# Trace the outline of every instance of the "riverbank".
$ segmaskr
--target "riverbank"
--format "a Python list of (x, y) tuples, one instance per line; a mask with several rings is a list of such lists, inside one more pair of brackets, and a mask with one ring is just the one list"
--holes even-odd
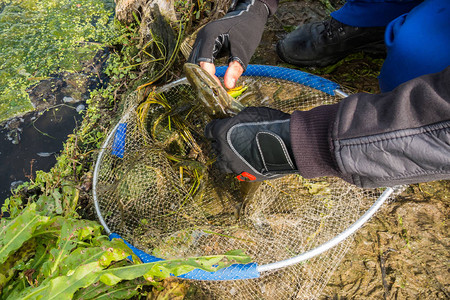
[[(120, 116), (120, 109), (127, 92), (134, 89), (129, 85), (141, 72), (126, 67), (132, 63), (122, 60), (137, 52), (122, 45), (128, 42), (136, 42), (136, 31), (124, 29), (128, 34), (114, 49), (113, 53), (127, 53), (126, 57), (115, 56), (108, 71), (114, 79), (108, 87), (91, 94), (85, 116), (77, 131), (67, 140), (54, 168), (49, 172), (37, 172), (32, 184), (19, 191), (9, 201), (14, 217), (20, 216), (27, 201), (37, 203), (40, 210), (32, 216), (38, 216), (42, 225), (51, 216), (54, 223), (47, 221), (48, 227), (35, 227), (30, 236), (36, 235), (17, 251), (7, 268), (16, 272), (8, 279), (0, 278), (1, 287), (8, 283), (10, 296), (22, 283), (28, 290), (49, 288), (49, 282), (57, 276), (65, 277), (64, 287), (74, 283), (67, 274), (80, 274), (79, 261), (90, 263), (97, 262), (99, 251), (87, 258), (80, 254), (112, 248), (95, 221), (96, 217), (92, 207), (92, 170), (97, 152), (107, 133)], [(346, 298), (369, 299), (406, 299), (417, 298), (440, 299), (448, 298), (449, 277), (447, 267), (449, 257), (448, 248), (449, 183), (445, 181), (412, 186), (393, 202), (386, 206), (360, 231), (355, 236), (355, 242), (325, 288), (322, 299), (341, 299)], [(263, 40), (252, 62), (287, 66), (278, 59), (274, 51), (274, 43), (285, 34), (288, 25), (321, 19), (325, 14), (321, 4), (297, 1), (282, 2), (279, 12), (270, 21)], [(359, 52), (329, 68), (305, 70), (341, 83), (349, 92), (379, 92), (376, 77), (383, 60), (378, 57), (372, 57)], [(135, 280), (110, 286), (101, 281), (80, 291), (75, 295), (80, 297), (89, 292), (111, 293), (121, 290), (128, 292), (125, 296), (135, 295), (148, 296), (151, 289), (154, 293), (148, 299), (160, 297), (185, 297), (188, 288), (173, 288), (172, 281), (168, 280), (159, 285), (155, 280), (151, 283), (160, 287), (160, 293), (147, 285), (147, 290), (139, 288), (149, 282)], [(117, 261), (106, 255), (102, 268), (110, 269), (132, 265), (122, 256), (117, 255)], [(180, 70), (183, 60), (180, 56), (177, 64), (171, 70), (169, 81), (181, 75)], [(99, 270), (98, 269), (85, 269), (87, 275)]]

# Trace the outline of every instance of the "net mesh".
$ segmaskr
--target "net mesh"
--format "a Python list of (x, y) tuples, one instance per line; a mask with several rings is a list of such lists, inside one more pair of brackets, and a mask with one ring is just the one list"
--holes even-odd
[[(137, 91), (129, 96), (126, 111), (106, 142), (97, 164), (95, 192), (100, 216), (111, 231), (120, 235), (131, 244), (147, 253), (164, 259), (222, 254), (230, 250), (241, 249), (260, 265), (287, 259), (312, 249), (335, 237), (359, 218), (381, 193), (379, 190), (362, 190), (337, 178), (304, 179), (296, 174), (260, 183), (240, 183), (232, 176), (220, 173), (211, 162), (214, 158), (209, 143), (203, 136), (203, 129), (211, 119), (202, 110), (191, 87), (186, 80), (180, 80), (153, 92), (144, 100)], [(209, 299), (316, 299), (351, 244), (353, 239), (349, 238), (332, 249), (305, 262), (273, 271), (264, 272), (256, 279), (225, 281), (190, 281), (200, 287)], [(248, 88), (237, 99), (246, 106), (267, 106), (291, 113), (295, 110), (307, 110), (319, 105), (335, 103), (341, 99), (312, 87), (282, 79), (286, 69), (279, 68), (274, 77), (244, 76), (237, 83)]]

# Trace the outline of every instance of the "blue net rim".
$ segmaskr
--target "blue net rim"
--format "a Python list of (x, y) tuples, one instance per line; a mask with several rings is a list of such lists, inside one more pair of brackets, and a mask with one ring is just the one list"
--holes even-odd
[[(276, 66), (260, 65), (248, 65), (247, 69), (241, 76), (252, 76), (267, 77), (286, 80), (300, 84), (319, 90), (328, 94), (332, 96), (336, 96), (335, 91), (341, 89), (340, 85), (334, 82), (316, 75), (311, 74), (303, 71), (281, 67)], [(216, 76), (220, 77), (224, 77), (225, 73), (227, 69), (227, 66), (220, 66), (216, 68)]]
[[(216, 281), (235, 280), (250, 279), (259, 278), (260, 274), (257, 269), (258, 265), (255, 263), (250, 263), (246, 264), (233, 264), (229, 266), (214, 272), (210, 272), (203, 270), (199, 269), (195, 269), (187, 273), (177, 276), (177, 278), (196, 280)], [(151, 263), (161, 261), (165, 260), (149, 254), (135, 247), (129, 243), (116, 233), (109, 234), (110, 241), (115, 238), (123, 240), (124, 242), (143, 263)]]

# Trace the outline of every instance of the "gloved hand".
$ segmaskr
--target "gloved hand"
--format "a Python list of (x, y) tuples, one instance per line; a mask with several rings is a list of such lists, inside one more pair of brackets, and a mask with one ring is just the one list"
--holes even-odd
[(205, 136), (213, 141), (213, 146), (218, 155), (216, 163), (219, 169), (227, 173), (233, 173), (238, 174), (237, 179), (244, 181), (259, 181), (276, 178), (287, 174), (298, 173), (293, 157), (291, 148), (290, 131), (290, 115), (277, 110), (263, 107), (247, 107), (236, 116), (231, 118), (213, 120), (205, 127)]
[(265, 24), (269, 15), (269, 11), (266, 5), (260, 1), (256, 0), (235, 1), (230, 11), (222, 18), (212, 22), (207, 25), (199, 32), (188, 61), (195, 64), (202, 62), (213, 63), (215, 58), (221, 57), (228, 54), (229, 58), (229, 63), (233, 61), (238, 61), (244, 70), (245, 70), (261, 39)]

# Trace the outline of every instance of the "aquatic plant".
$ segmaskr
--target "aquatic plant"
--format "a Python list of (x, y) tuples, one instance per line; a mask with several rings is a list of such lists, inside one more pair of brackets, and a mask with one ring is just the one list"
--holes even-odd
[(112, 27), (114, 10), (114, 0), (79, 0), (75, 1), (53, 0), (42, 1), (34, 0), (0, 0), (0, 64), (0, 121), (33, 109), (26, 90), (31, 86), (39, 81), (53, 76), (62, 71), (76, 72), (81, 70), (83, 61), (89, 60), (111, 37), (113, 33)]

